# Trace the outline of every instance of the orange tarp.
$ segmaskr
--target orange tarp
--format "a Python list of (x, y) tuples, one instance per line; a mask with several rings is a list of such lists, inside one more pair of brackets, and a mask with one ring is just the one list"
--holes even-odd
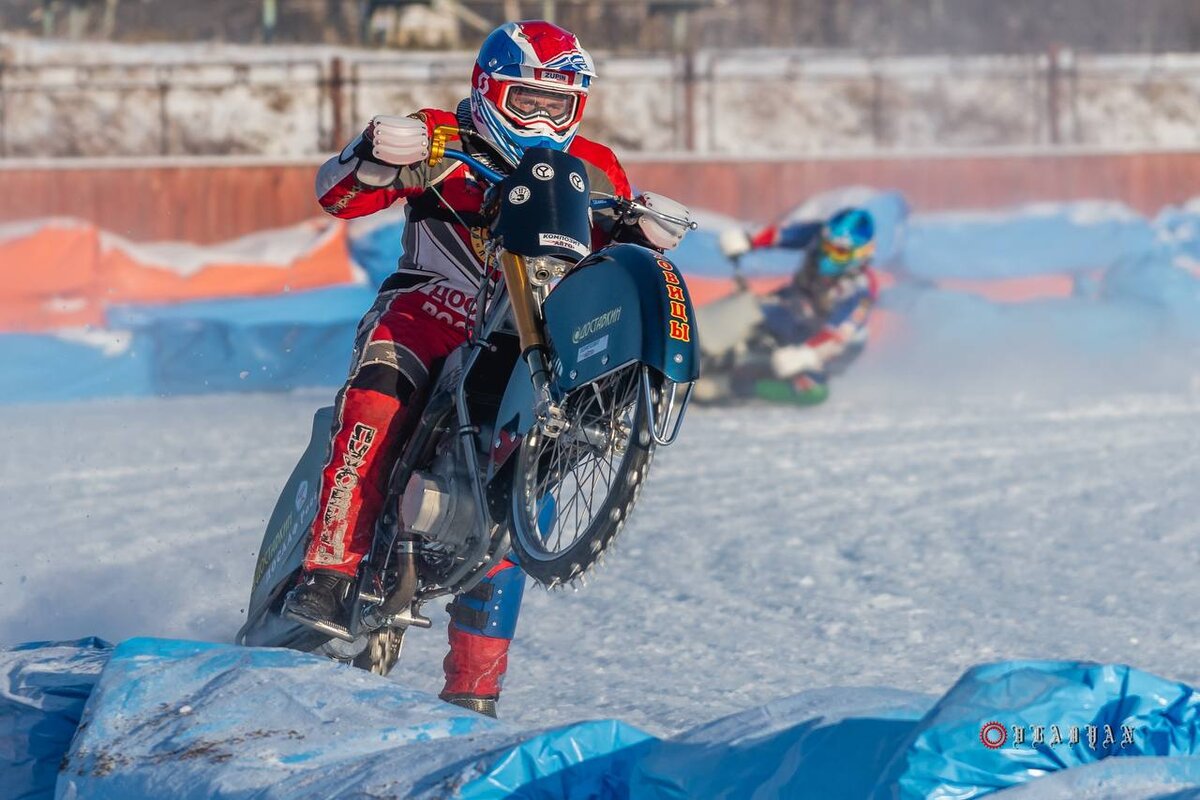
[(979, 295), (994, 302), (1024, 302), (1040, 299), (1070, 297), (1074, 290), (1074, 278), (1069, 275), (1043, 275), (1020, 278), (1000, 279), (945, 279), (937, 281), (938, 288)]
[[(688, 276), (684, 273), (689, 294), (693, 304), (697, 306), (704, 305), (728, 295), (734, 291), (734, 281), (730, 278), (717, 278), (694, 276)], [(770, 277), (756, 277), (748, 279), (749, 287), (755, 294), (763, 295), (782, 287), (790, 280), (790, 276), (772, 276)]]
[(313, 224), (313, 233), (321, 233), (314, 246), (283, 265), (232, 261), (216, 247), (211, 260), (189, 274), (139, 260), (137, 248), (131, 251), (119, 243), (105, 247), (100, 254), (99, 281), (106, 301), (112, 303), (156, 303), (238, 296), (261, 296), (348, 283), (354, 280), (344, 224), (322, 223), (323, 232)]
[[(67, 220), (61, 221), (52, 220), (42, 225), (13, 226), (0, 241), (0, 304), (16, 300), (45, 299), (66, 293), (79, 292), (94, 283), (98, 248), (98, 232), (94, 226)], [(0, 229), (0, 236), (7, 231)]]
[(105, 306), (120, 303), (165, 303), (214, 298), (266, 295), (350, 283), (354, 278), (345, 225), (335, 220), (320, 220), (209, 247), (178, 243), (137, 244), (99, 232), (94, 226), (70, 220), (49, 220), (0, 228), (0, 332), (43, 332), (86, 325), (103, 326)]

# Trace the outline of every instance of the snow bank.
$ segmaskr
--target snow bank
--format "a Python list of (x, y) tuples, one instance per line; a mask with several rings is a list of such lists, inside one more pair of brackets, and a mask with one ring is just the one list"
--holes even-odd
[(113, 648), (97, 640), (27, 645), (0, 653), (5, 670), (0, 701), (1, 779), (22, 798), (206, 798), (221, 795), (288, 799), (356, 795), (422, 798), (665, 798), (735, 796), (814, 796), (852, 799), (978, 798), (1011, 788), (1013, 798), (1124, 797), (1200, 786), (1198, 698), (1191, 688), (1126, 667), (1067, 662), (1005, 662), (971, 668), (942, 699), (888, 689), (827, 689), (804, 692), (661, 740), (613, 719), (578, 723), (547, 731), (525, 731), (440, 702), (435, 697), (322, 658), (290, 651), (137, 638)]

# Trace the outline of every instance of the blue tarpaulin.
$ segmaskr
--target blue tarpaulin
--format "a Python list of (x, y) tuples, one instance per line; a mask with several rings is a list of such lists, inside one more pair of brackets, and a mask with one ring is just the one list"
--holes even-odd
[(953, 278), (998, 279), (1101, 270), (1127, 260), (1154, 254), (1164, 247), (1152, 223), (1119, 203), (1091, 201), (1059, 204), (1039, 204), (1001, 212), (927, 214), (914, 217), (909, 223), (902, 261), (906, 274), (931, 280)]
[(890, 689), (825, 689), (805, 692), (661, 739), (615, 720), (582, 722), (549, 730), (523, 730), (482, 717), (396, 683), (315, 656), (283, 650), (136, 638), (111, 650), (98, 640), (30, 645), (0, 652), (0, 785), (21, 787), (17, 797), (83, 800), (234, 797), (297, 799), (336, 796), (399, 796), (415, 798), (627, 798), (655, 800), (701, 797), (816, 797), (855, 800), (968, 799), (1005, 792), (1004, 797), (1074, 798), (1095, 787), (1138, 790), (1137, 797), (1180, 798), (1200, 787), (1198, 696), (1190, 687), (1124, 666), (1045, 661), (1004, 662), (972, 668), (941, 699)]
[(284, 390), (298, 387), (339, 385), (345, 378), (356, 325), (375, 298), (375, 289), (365, 286), (345, 286), (266, 297), (147, 306), (120, 306), (108, 311), (113, 334), (85, 339), (27, 335), (0, 335), (0, 403), (63, 401), (103, 396), (193, 394), (220, 391)]
[(111, 644), (90, 637), (76, 641), (31, 643), (0, 651), (0, 786), (4, 800), (48, 800), (52, 798), (60, 763), (77, 729), (84, 707), (110, 654)]
[[(1191, 687), (1124, 666), (1052, 661), (1015, 661), (973, 667), (919, 722), (896, 758), (878, 798), (968, 800), (1061, 771), (1113, 757), (1159, 756), (1184, 757), (1200, 755), (1200, 697)], [(1195, 779), (1195, 765), (1185, 758), (1180, 763), (1181, 774), (1189, 781)]]

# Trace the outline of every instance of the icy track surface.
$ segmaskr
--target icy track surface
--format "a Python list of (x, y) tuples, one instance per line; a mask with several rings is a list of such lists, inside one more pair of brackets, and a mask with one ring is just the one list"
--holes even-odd
[[(1191, 606), (1200, 589), (1195, 555), (1200, 505), (1200, 392), (1187, 391), (1031, 398), (993, 396), (896, 400), (886, 386), (850, 378), (825, 408), (799, 411), (785, 408), (693, 409), (679, 444), (657, 456), (640, 507), (602, 570), (579, 592), (529, 590), (500, 713), (519, 724), (538, 727), (585, 718), (614, 717), (662, 734), (809, 688), (869, 684), (940, 694), (969, 665), (991, 660), (1038, 657), (1122, 662), (1195, 685), (1200, 683), (1200, 640)], [(142, 635), (229, 641), (240, 624), (261, 532), (279, 490), (306, 441), (312, 411), (332, 394), (225, 396), (0, 409), (0, 496), (7, 518), (0, 532), (0, 644), (96, 635), (115, 641)], [(434, 631), (413, 631), (396, 675), (413, 688), (440, 689), (446, 613), (436, 606)]]

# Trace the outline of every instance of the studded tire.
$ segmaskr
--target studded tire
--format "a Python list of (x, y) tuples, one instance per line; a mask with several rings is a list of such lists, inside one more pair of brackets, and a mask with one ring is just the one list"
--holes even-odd
[(387, 676), (398, 661), (403, 642), (404, 631), (396, 628), (385, 627), (368, 634), (368, 645), (352, 662), (354, 666), (380, 676)]
[[(606, 457), (597, 450), (570, 452), (567, 438), (549, 439), (536, 430), (525, 437), (517, 454), (510, 503), (511, 542), (524, 571), (541, 584), (554, 588), (581, 578), (601, 560), (631, 515), (652, 460), (655, 447), (646, 412), (639, 364), (632, 364), (595, 383), (576, 389), (564, 404), (567, 417), (575, 425), (596, 421), (596, 404), (587, 397), (606, 395), (612, 403), (628, 410), (622, 421), (625, 433), (619, 463), (614, 463), (611, 448)], [(553, 531), (544, 530), (546, 522), (538, 520), (541, 499), (570, 484), (577, 487), (585, 484), (605, 490), (587, 502), (557, 496), (554, 524), (574, 513), (587, 518), (568, 543), (550, 541)], [(651, 396), (657, 406), (661, 401), (661, 376), (651, 378)], [(598, 478), (592, 478), (584, 472), (590, 467), (598, 468)]]

